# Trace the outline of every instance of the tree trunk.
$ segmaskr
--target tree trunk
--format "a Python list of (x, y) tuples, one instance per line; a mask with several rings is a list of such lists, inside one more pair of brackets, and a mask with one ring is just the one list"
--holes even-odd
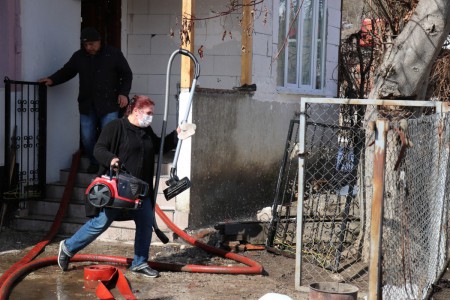
[(420, 0), (413, 15), (400, 34), (394, 41), (392, 46), (385, 55), (383, 62), (379, 68), (375, 77), (374, 86), (370, 94), (370, 98), (387, 99), (385, 98), (400, 99), (423, 99), (427, 88), (423, 88), (423, 83), (427, 81), (432, 64), (441, 50), (442, 46), (450, 32), (450, 0)]

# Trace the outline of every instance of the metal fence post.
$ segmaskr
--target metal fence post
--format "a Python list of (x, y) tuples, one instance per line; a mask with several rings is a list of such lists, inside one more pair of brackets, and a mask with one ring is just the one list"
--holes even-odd
[(41, 193), (41, 199), (45, 198), (46, 187), (46, 180), (47, 170), (46, 165), (47, 143), (47, 86), (44, 84), (39, 84), (38, 88), (39, 100), (38, 106), (39, 106), (38, 122), (39, 130), (38, 134), (39, 138), (38, 145), (38, 171), (39, 185), (39, 189)]
[[(4, 124), (5, 128), (5, 134), (4, 155), (5, 175), (11, 168), (10, 157), (10, 153), (11, 149), (10, 149), (12, 141), (11, 140), (12, 135), (11, 134), (11, 84), (9, 78), (5, 77), (4, 81), (5, 85), (5, 120)], [(7, 176), (8, 180), (6, 182), (4, 188), (4, 192), (10, 189), (10, 183), (9, 176)]]
[(382, 119), (376, 121), (375, 125), (372, 121), (371, 126), (375, 131), (375, 148), (374, 155), (373, 178), (373, 194), (371, 214), (370, 258), (369, 263), (369, 300), (377, 300), (382, 299), (381, 282), (381, 258), (383, 214), (384, 191), (385, 185), (384, 181), (385, 175), (386, 153), (386, 147), (387, 133), (389, 129), (389, 121)]
[(296, 250), (295, 278), (295, 288), (300, 291), (301, 285), (302, 256), (303, 232), (303, 211), (304, 189), (304, 166), (306, 153), (305, 152), (306, 124), (306, 102), (301, 100), (300, 103), (299, 130), (299, 160), (298, 164), (299, 168), (298, 183), (298, 202), (297, 209)]

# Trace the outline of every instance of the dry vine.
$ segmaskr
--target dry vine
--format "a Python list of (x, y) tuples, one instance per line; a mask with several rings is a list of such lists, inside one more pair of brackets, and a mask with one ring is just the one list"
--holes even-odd
[[(295, 11), (295, 13), (289, 25), (287, 32), (289, 32), (293, 27), (296, 21), (297, 20), (303, 6), (304, 0), (301, 0), (301, 3), (300, 3)], [(286, 46), (288, 41), (288, 37), (287, 34), (284, 38), (283, 43), (281, 46), (280, 45), (277, 52), (274, 56), (272, 60), (273, 61), (277, 60), (282, 52)], [(293, 4), (291, 1), (291, 6), (293, 6)]]
[[(256, 14), (263, 15), (263, 23), (267, 24), (268, 12), (267, 6), (261, 9), (256, 8), (258, 4), (262, 4), (265, 0), (252, 0), (248, 3), (245, 4), (237, 0), (229, 0), (228, 5), (226, 5), (226, 9), (222, 11), (217, 11), (211, 10), (211, 15), (206, 17), (199, 17), (185, 13), (181, 18), (181, 23), (179, 24), (177, 17), (176, 26), (180, 25), (179, 35), (180, 39), (180, 46), (183, 47), (190, 45), (191, 41), (191, 35), (192, 29), (196, 21), (204, 21), (219, 18), (223, 18), (240, 11), (247, 7), (252, 7), (251, 14), (252, 18), (256, 18)], [(234, 39), (230, 30), (224, 30), (222, 34), (222, 41), (224, 41), (227, 36), (231, 39)], [(245, 25), (245, 28), (244, 32), (248, 35), (252, 35), (254, 29), (252, 25)], [(203, 58), (204, 54), (204, 46), (201, 44), (197, 51), (200, 57)], [(175, 33), (172, 27), (170, 30), (170, 36), (174, 37)], [(239, 21), (240, 26), (243, 27), (242, 18)]]
[[(381, 64), (383, 57), (395, 39), (402, 30), (413, 14), (419, 0), (365, 0), (365, 8), (362, 12), (361, 19), (368, 19), (372, 20), (372, 29), (368, 33), (371, 37), (373, 44), (366, 47), (361, 47), (359, 42), (362, 37), (362, 29), (348, 36), (343, 38), (340, 56), (339, 70), (340, 78), (339, 82), (340, 90), (340, 97), (355, 98), (366, 98), (370, 92), (373, 85), (373, 73)], [(435, 63), (432, 69), (429, 88), (430, 89), (429, 96), (433, 99), (438, 99), (442, 101), (449, 101), (450, 85), (450, 56), (447, 51), (442, 51)]]
[(436, 60), (433, 66), (431, 71), (427, 98), (432, 100), (439, 101), (450, 102), (450, 50), (446, 49), (443, 49)]

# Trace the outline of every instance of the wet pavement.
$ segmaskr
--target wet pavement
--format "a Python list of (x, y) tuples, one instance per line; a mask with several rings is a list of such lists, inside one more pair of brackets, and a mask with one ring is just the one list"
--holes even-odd
[[(137, 299), (167, 300), (228, 299), (258, 299), (269, 293), (277, 293), (289, 296), (293, 299), (308, 299), (308, 294), (294, 289), (295, 260), (263, 251), (248, 251), (240, 253), (262, 264), (265, 270), (265, 275), (239, 275), (175, 272), (161, 270), (161, 277), (153, 279), (148, 279), (130, 272), (123, 266), (117, 266), (124, 274), (130, 284), (132, 290)], [(10, 295), (9, 300), (34, 299), (38, 300), (47, 299), (71, 300), (84, 299), (97, 299), (95, 293), (85, 288), (84, 275), (84, 267), (93, 263), (71, 263), (68, 272), (62, 272), (56, 264), (34, 270), (16, 284)], [(151, 254), (151, 261), (156, 261), (183, 264), (221, 265), (237, 265), (234, 261), (210, 255), (199, 249), (182, 243), (175, 243), (168, 246), (159, 244), (152, 245)], [(29, 252), (35, 243), (40, 242), (40, 235), (35, 233), (21, 233), (5, 230), (0, 233), (0, 275)], [(95, 241), (79, 254), (99, 254), (128, 257), (132, 257), (133, 245), (129, 243)], [(435, 292), (429, 299), (436, 300), (450, 299), (450, 270), (446, 271), (438, 285), (434, 287)], [(50, 243), (37, 258), (42, 258), (52, 256), (56, 257), (61, 236)], [(116, 299), (123, 299), (116, 287), (111, 290)]]
[(55, 266), (52, 266), (34, 271), (24, 278), (18, 285), (14, 287), (9, 299), (13, 300), (26, 299), (90, 299), (97, 299), (95, 293), (87, 291), (84, 288), (83, 270), (72, 270), (69, 272), (62, 274), (61, 270)]
[[(133, 292), (137, 299), (183, 300), (212, 299), (258, 299), (268, 293), (276, 293), (287, 295), (293, 299), (308, 299), (307, 294), (294, 290), (294, 260), (264, 251), (247, 251), (242, 254), (262, 264), (265, 269), (265, 275), (220, 274), (173, 272), (162, 270), (159, 278), (150, 279), (134, 274), (127, 270), (125, 266), (118, 266), (124, 273), (131, 286)], [(95, 293), (84, 288), (84, 267), (92, 263), (71, 263), (68, 271), (62, 272), (56, 264), (35, 270), (22, 279), (13, 289), (10, 295), (9, 300), (36, 299), (97, 299)], [(208, 254), (199, 249), (183, 243), (176, 243), (169, 246), (165, 245), (152, 245), (150, 256), (150, 260), (155, 261), (182, 264), (223, 265), (242, 265), (230, 260)], [(9, 239), (5, 232), (0, 232), (0, 273), (3, 274), (8, 268), (27, 254), (34, 244), (40, 241), (38, 235), (9, 232)], [(95, 241), (79, 254), (97, 254), (132, 257), (133, 245), (129, 243)], [(60, 238), (49, 244), (38, 258), (42, 258), (57, 255)], [(123, 299), (116, 288), (110, 290), (117, 299)], [(3, 241), (7, 241), (10, 246), (5, 248)]]

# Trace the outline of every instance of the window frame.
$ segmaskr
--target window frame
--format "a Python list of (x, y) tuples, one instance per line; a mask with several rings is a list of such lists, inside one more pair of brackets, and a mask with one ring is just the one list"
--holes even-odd
[[(296, 32), (297, 36), (296, 55), (296, 83), (288, 83), (289, 61), (288, 53), (289, 43), (287, 40), (282, 51), (284, 60), (279, 60), (278, 63), (282, 63), (283, 76), (283, 85), (280, 86), (277, 78), (277, 91), (284, 93), (296, 93), (316, 95), (324, 95), (326, 92), (326, 60), (328, 13), (328, 0), (323, 0), (323, 17), (322, 24), (320, 24), (320, 1), (313, 0), (297, 0), (302, 7), (298, 17)], [(303, 6), (306, 1), (313, 5), (312, 25), (311, 50), (311, 54), (309, 67), (310, 73), (310, 84), (302, 84), (302, 73), (306, 68), (301, 62), (302, 56), (304, 52), (303, 45), (305, 36), (301, 32), (305, 22), (305, 18)], [(291, 11), (291, 0), (284, 0), (285, 10), (285, 17), (283, 23), (279, 18), (278, 26), (284, 26), (284, 32), (288, 32), (291, 21), (290, 17)], [(317, 65), (321, 64), (320, 75), (320, 88), (316, 88), (317, 73)], [(318, 28), (322, 25), (321, 34), (324, 39), (319, 46), (318, 35)], [(278, 40), (279, 45), (288, 37), (279, 35)], [(318, 59), (319, 52), (317, 47), (322, 47), (320, 52), (321, 58), (319, 63)], [(283, 1), (279, 0), (278, 5), (279, 9)], [(277, 73), (277, 77), (282, 76)]]

